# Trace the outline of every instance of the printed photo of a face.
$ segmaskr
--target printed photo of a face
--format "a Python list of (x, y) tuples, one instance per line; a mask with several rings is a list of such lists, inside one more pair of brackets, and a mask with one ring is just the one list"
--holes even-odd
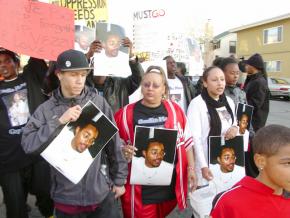
[(116, 57), (122, 54), (127, 53), (128, 53), (128, 48), (122, 46), (122, 41), (125, 37), (125, 31), (123, 27), (119, 25), (115, 24), (103, 23), (97, 23), (96, 26), (96, 38), (97, 38), (101, 41), (107, 57)]
[(86, 53), (89, 51), (90, 44), (95, 40), (94, 31), (94, 30), (87, 27), (83, 25), (75, 25), (75, 42), (74, 47), (75, 49), (83, 52)]
[(87, 124), (84, 126), (77, 126), (74, 131), (75, 131), (74, 134), (75, 135), (71, 142), (71, 145), (73, 149), (80, 153), (84, 152), (84, 151), (92, 146), (97, 138), (99, 134), (99, 131), (95, 125), (91, 124)]
[(119, 35), (115, 34), (111, 33), (113, 34), (108, 34), (108, 36), (105, 42), (104, 43), (105, 54), (109, 57), (117, 57), (118, 55), (121, 44), (121, 39)]
[(210, 137), (209, 146), (209, 163), (212, 164), (219, 164), (220, 166), (220, 170), (225, 173), (228, 173), (234, 171), (235, 166), (238, 165), (242, 167), (246, 166), (245, 165), (244, 157), (243, 142), (243, 136), (236, 136), (235, 138), (228, 140), (224, 140), (222, 137), (218, 136), (212, 136)]
[(239, 128), (239, 132), (240, 134), (244, 134), (248, 127), (249, 122), (249, 118), (247, 114), (244, 113), (244, 115), (243, 113), (238, 121)]
[(77, 184), (84, 175), (96, 157), (96, 156), (100, 154), (102, 150), (111, 139), (117, 133), (118, 129), (106, 115), (92, 102), (88, 101), (82, 108), (82, 112), (77, 120), (69, 123), (63, 127), (59, 134), (54, 138), (50, 139), (51, 141), (41, 154), (41, 156), (45, 159), (57, 170), (74, 183)]
[(239, 103), (238, 104), (237, 110), (236, 112), (239, 128), (239, 133), (241, 134), (243, 134), (247, 131), (245, 130), (249, 130), (250, 125), (252, 117), (253, 111), (253, 106), (245, 104)]
[(221, 171), (225, 173), (232, 172), (234, 170), (236, 159), (236, 157), (234, 149), (230, 147), (223, 147), (218, 157), (217, 156), (217, 160), (220, 166)]
[(151, 139), (153, 140), (149, 140), (148, 145), (146, 149), (142, 151), (142, 153), (145, 159), (145, 165), (150, 168), (159, 167), (164, 158), (165, 154), (164, 146), (163, 143), (157, 141), (157, 140)]
[(135, 128), (135, 137), (134, 146), (137, 148), (136, 155), (133, 156), (132, 161), (131, 173), (130, 180), (130, 184), (151, 185), (170, 185), (172, 177), (174, 168), (176, 148), (177, 136), (177, 130), (172, 129), (168, 129), (153, 127), (146, 127), (137, 125)]

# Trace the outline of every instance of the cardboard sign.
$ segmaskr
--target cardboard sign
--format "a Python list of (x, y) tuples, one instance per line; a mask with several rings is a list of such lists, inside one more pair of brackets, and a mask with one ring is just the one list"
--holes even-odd
[(94, 0), (93, 1), (83, 0), (74, 1), (68, 0), (58, 0), (60, 1), (51, 0), (52, 3), (57, 2), (58, 5), (64, 7), (72, 9), (74, 12), (74, 19), (77, 20), (81, 20), (85, 21), (87, 27), (91, 28), (95, 28), (95, 23), (98, 22), (103, 22), (108, 20), (108, 1), (106, 0), (102, 0), (98, 1)]
[(8, 1), (4, 0), (0, 0), (1, 7), (0, 8), (0, 18), (1, 22), (0, 31), (0, 45), (8, 49), (16, 52), (34, 57), (52, 60), (56, 60), (57, 56), (63, 51), (74, 47), (74, 11), (54, 5), (26, 0), (12, 0)]

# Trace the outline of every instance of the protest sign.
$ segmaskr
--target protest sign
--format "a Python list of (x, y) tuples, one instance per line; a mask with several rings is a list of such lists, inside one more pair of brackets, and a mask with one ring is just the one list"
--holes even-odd
[(47, 160), (50, 164), (71, 181), (76, 184), (81, 180), (94, 160), (94, 159), (101, 151), (112, 137), (116, 134), (118, 130), (116, 126), (101, 112), (99, 108), (90, 101), (82, 108), (81, 116), (75, 122), (71, 122), (66, 125), (41, 154), (42, 157)]
[(96, 23), (96, 37), (101, 41), (103, 49), (100, 53), (94, 53), (94, 75), (101, 76), (127, 77), (131, 74), (131, 70), (129, 64), (129, 51), (128, 47), (123, 47), (122, 41), (125, 37), (125, 31), (123, 27), (119, 25), (107, 23)]
[(51, 60), (56, 60), (58, 54), (65, 50), (73, 48), (74, 36), (74, 28), (73, 11), (54, 5), (44, 3), (25, 0), (12, 0), (10, 1), (0, 0), (1, 7), (0, 8), (0, 18), (1, 22), (0, 31), (1, 31), (0, 38), (0, 45), (15, 52), (39, 58)]
[(133, 11), (133, 42), (134, 50), (138, 56), (148, 61), (161, 60), (166, 56), (170, 55), (174, 58), (176, 62), (184, 62), (188, 70), (188, 75), (191, 76), (201, 75), (203, 70), (203, 62), (199, 43), (195, 40), (193, 36), (188, 33), (184, 17), (183, 13), (176, 14), (177, 9), (173, 7), (165, 1), (158, 1), (158, 4), (152, 1), (146, 1), (137, 9)]
[(237, 107), (236, 109), (236, 113), (239, 129), (239, 134), (243, 136), (244, 140), (244, 151), (248, 151), (249, 145), (249, 140), (250, 134), (249, 130), (252, 119), (252, 115), (253, 113), (254, 107), (250, 105), (241, 103), (239, 102)]
[(80, 0), (76, 1), (68, 0), (50, 0), (52, 4), (53, 3), (60, 5), (58, 6), (69, 8), (73, 10), (74, 12), (74, 20), (84, 20), (86, 24), (86, 26), (92, 29), (96, 28), (95, 27), (95, 23), (98, 22), (104, 22), (108, 20), (107, 0)]
[(141, 126), (136, 126), (135, 130), (134, 145), (138, 150), (136, 152), (136, 156), (133, 156), (132, 160), (132, 164), (130, 182), (131, 184), (152, 185), (170, 185), (174, 168), (175, 153), (176, 149), (177, 134), (177, 130), (171, 129), (157, 128)]

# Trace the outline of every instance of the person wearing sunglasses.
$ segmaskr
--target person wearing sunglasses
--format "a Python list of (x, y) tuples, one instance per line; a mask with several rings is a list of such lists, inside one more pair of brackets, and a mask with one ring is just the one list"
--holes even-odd
[[(186, 208), (187, 190), (188, 182), (192, 191), (196, 185), (194, 166), (193, 140), (187, 125), (187, 120), (183, 111), (177, 104), (171, 101), (167, 100), (168, 94), (168, 86), (164, 70), (158, 66), (150, 66), (146, 71), (141, 82), (141, 90), (143, 97), (140, 101), (127, 105), (115, 114), (115, 119), (119, 130), (120, 136), (125, 143), (123, 146), (123, 154), (129, 164), (129, 170), (131, 174), (131, 163), (132, 157), (135, 153), (135, 147), (131, 145), (134, 141), (134, 133), (136, 125), (141, 125), (147, 127), (155, 127), (171, 129), (178, 129), (178, 133), (176, 151), (176, 158), (174, 166), (173, 174), (170, 185), (158, 186), (130, 185), (130, 173), (127, 178), (127, 182), (125, 186), (126, 190), (124, 197), (122, 199), (123, 214), (125, 218), (130, 217), (152, 217), (152, 215), (157, 218), (165, 217), (178, 205), (180, 210)], [(156, 157), (164, 156), (164, 151), (160, 151), (148, 150), (142, 154), (144, 155)], [(157, 161), (153, 164), (157, 165), (162, 161)]]

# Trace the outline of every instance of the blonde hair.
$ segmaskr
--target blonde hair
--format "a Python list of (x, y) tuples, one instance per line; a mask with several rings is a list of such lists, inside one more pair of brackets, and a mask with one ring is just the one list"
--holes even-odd
[(148, 67), (144, 74), (142, 78), (142, 82), (143, 80), (143, 79), (146, 74), (153, 73), (160, 75), (161, 75), (163, 82), (163, 83), (165, 86), (165, 92), (163, 98), (164, 99), (168, 99), (169, 91), (169, 87), (165, 73), (165, 72), (162, 67), (158, 66), (156, 66), (152, 65)]

